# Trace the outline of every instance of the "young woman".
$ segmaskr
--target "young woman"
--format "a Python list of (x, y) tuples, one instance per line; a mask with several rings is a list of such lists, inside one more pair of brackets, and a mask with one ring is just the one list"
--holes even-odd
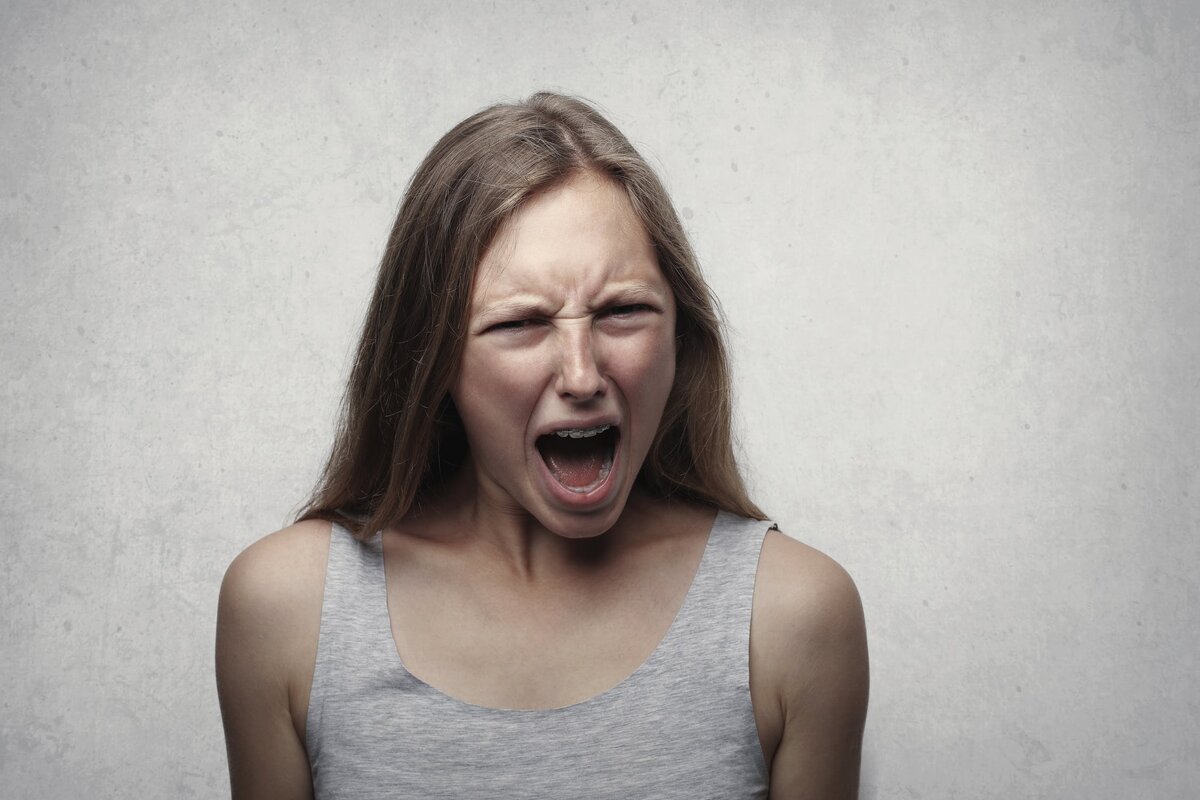
[(412, 179), (388, 243), (344, 402), (344, 417), (324, 478), (299, 522), (252, 545), (231, 564), (222, 587), (217, 636), (217, 673), (234, 798), (848, 798), (856, 795), (868, 676), (862, 611), (852, 581), (832, 560), (776, 531), (747, 496), (731, 451), (729, 375), (718, 316), (671, 203), (657, 178), (620, 132), (589, 106), (572, 98), (540, 93), (524, 103), (494, 106), (460, 123), (435, 146)]

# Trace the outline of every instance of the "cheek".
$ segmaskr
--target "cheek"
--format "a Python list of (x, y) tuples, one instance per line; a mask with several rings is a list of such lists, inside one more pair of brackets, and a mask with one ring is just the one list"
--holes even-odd
[(536, 383), (546, 370), (546, 356), (542, 347), (520, 347), (488, 346), (484, 343), (474, 347), (468, 347), (463, 359), (463, 365), (457, 384), (464, 389), (479, 391), (483, 387), (487, 387), (487, 391), (529, 391), (531, 385)]
[(493, 438), (499, 430), (512, 428), (518, 417), (527, 416), (532, 402), (540, 391), (538, 377), (543, 371), (539, 360), (527, 353), (508, 352), (482, 348), (468, 348), (464, 355), (461, 369), (452, 392), (452, 397), (469, 434), (476, 435), (488, 431), (488, 438)]
[(673, 336), (656, 331), (645, 336), (632, 337), (621, 342), (612, 362), (621, 375), (622, 383), (633, 396), (629, 398), (648, 408), (664, 404), (674, 381), (676, 357)]

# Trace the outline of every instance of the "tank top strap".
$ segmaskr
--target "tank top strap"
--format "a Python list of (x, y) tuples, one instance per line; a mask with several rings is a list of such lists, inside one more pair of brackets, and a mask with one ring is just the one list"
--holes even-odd
[(691, 586), (673, 624), (655, 654), (655, 659), (665, 663), (678, 659), (688, 664), (702, 659), (722, 673), (721, 678), (732, 685), (749, 685), (749, 633), (755, 583), (759, 558), (766, 533), (775, 527), (772, 523), (740, 517), (723, 511), (717, 514), (705, 550)]
[(317, 652), (306, 724), (306, 740), (311, 760), (319, 759), (320, 743), (312, 734), (321, 729), (321, 720), (326, 700), (341, 691), (381, 684), (388, 680), (394, 654), (387, 600), (381, 537), (378, 532), (364, 542), (338, 523), (332, 523)]

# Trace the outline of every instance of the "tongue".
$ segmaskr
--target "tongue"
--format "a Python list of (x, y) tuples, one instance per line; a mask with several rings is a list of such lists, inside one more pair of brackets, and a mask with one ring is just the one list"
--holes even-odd
[(608, 448), (599, 435), (585, 439), (573, 439), (554, 436), (546, 437), (540, 444), (540, 450), (551, 473), (560, 483), (568, 487), (577, 489), (591, 485), (598, 480), (608, 456)]

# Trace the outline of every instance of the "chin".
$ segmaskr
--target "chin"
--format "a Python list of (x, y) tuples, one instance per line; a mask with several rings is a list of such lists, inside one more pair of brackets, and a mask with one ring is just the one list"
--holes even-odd
[(622, 516), (625, 506), (625, 497), (608, 505), (603, 508), (587, 511), (567, 510), (559, 508), (546, 509), (545, 514), (535, 514), (544, 527), (563, 537), (570, 538), (587, 538), (602, 535), (615, 526)]

